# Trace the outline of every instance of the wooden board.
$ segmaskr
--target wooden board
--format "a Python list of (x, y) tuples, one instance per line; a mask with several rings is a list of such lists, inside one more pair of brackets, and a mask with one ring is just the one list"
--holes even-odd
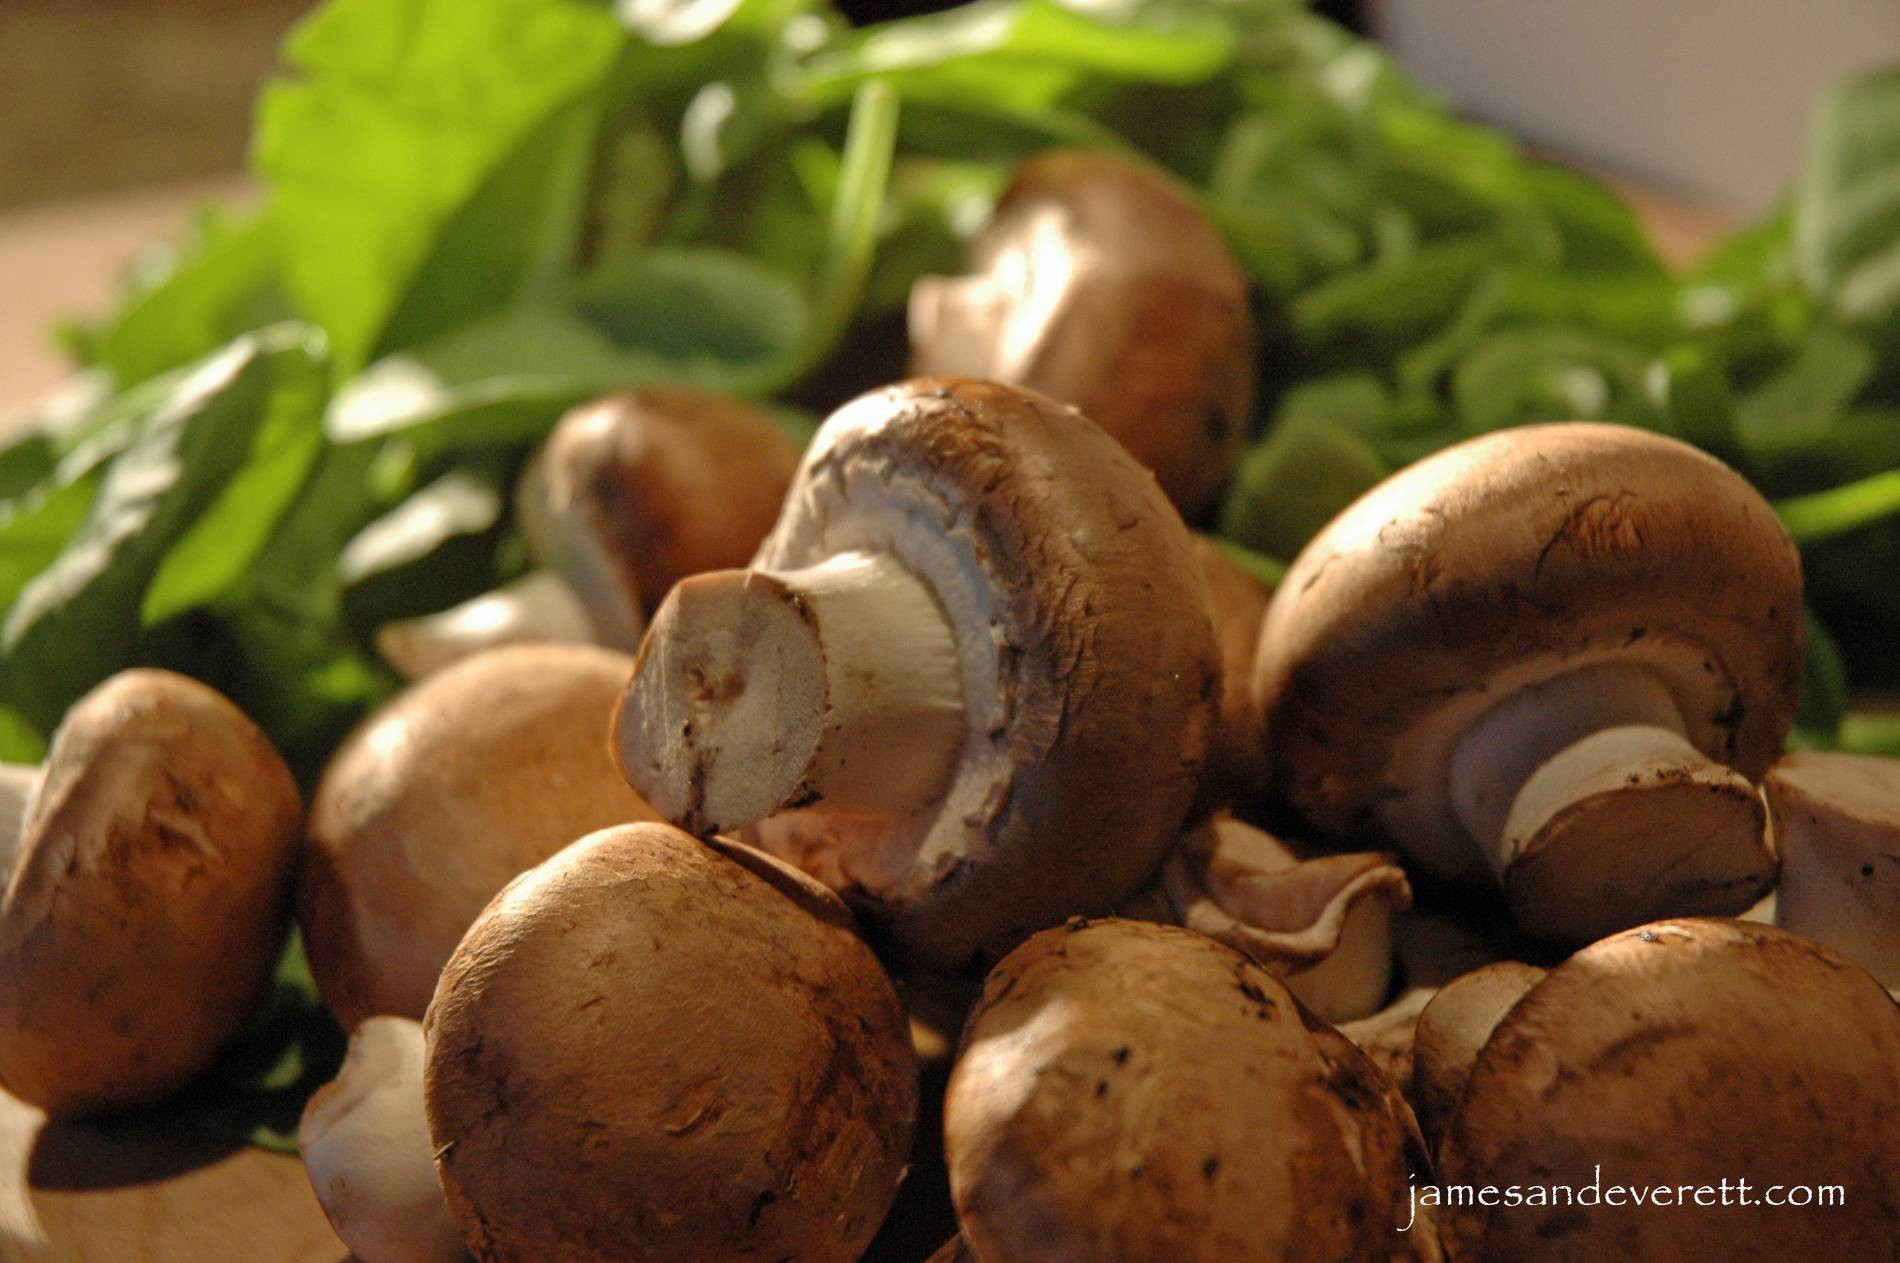
[(347, 1263), (351, 1256), (328, 1226), (297, 1158), (211, 1141), (162, 1122), (46, 1123), (40, 1112), (0, 1093), (0, 1263)]

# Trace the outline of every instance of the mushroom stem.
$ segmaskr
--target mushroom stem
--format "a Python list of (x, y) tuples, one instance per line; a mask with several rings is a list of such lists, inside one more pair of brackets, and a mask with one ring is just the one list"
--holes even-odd
[(1772, 923), (1821, 942), (1873, 974), (1886, 988), (1900, 986), (1900, 760), (1829, 752), (1803, 752), (1784, 757), (1764, 779), (1764, 792), (1779, 837), (1783, 866)]
[[(415, 680), (479, 651), (509, 644), (537, 642), (609, 643), (577, 593), (552, 570), (534, 570), (507, 585), (436, 614), (401, 620), (378, 629), (375, 639), (378, 652), (406, 679)], [(632, 640), (614, 647), (633, 649)]]
[[(1674, 909), (1685, 914), (1737, 912), (1759, 892), (1761, 868), (1770, 864), (1762, 802), (1747, 778), (1702, 754), (1688, 739), (1681, 713), (1663, 680), (1640, 664), (1605, 662), (1577, 669), (1517, 693), (1493, 707), (1459, 738), (1451, 758), (1449, 790), (1453, 810), (1507, 893), (1517, 920), (1552, 938), (1581, 942), (1651, 918), (1655, 890), (1667, 890)], [(1698, 856), (1699, 890), (1688, 893), (1656, 880), (1692, 854)], [(1578, 891), (1595, 891), (1598, 897), (1578, 900)]]
[(0, 887), (10, 878), (23, 839), (27, 809), (41, 780), (41, 766), (0, 762)]
[(743, 828), (780, 810), (825, 803), (829, 812), (897, 815), (926, 806), (942, 793), (963, 747), (965, 720), (958, 650), (949, 621), (931, 591), (894, 558), (852, 551), (800, 571), (714, 571), (679, 583), (656, 614), (616, 724), (620, 763), (629, 780), (664, 816), (703, 836)]

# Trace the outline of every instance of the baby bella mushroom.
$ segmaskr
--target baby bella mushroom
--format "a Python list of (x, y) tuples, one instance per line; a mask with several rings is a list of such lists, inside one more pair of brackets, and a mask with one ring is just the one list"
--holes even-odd
[(1549, 971), (1520, 961), (1500, 961), (1457, 978), (1438, 990), (1418, 1015), (1414, 1037), (1409, 1098), (1428, 1143), (1436, 1144), (1456, 1106), (1477, 1056), (1505, 1014)]
[[(1868, 974), (1804, 937), (1741, 921), (1688, 919), (1651, 924), (1592, 944), (1549, 972), (1510, 1007), (1477, 1053), (1437, 1149), (1439, 1177), (1449, 1186), (1522, 1186), (1520, 1201), (1447, 1199), (1440, 1218), (1447, 1254), (1452, 1260), (1560, 1263), (1621, 1259), (1719, 1259), (1737, 1262), (1892, 1257), (1900, 1230), (1900, 1009)], [(1819, 1189), (1834, 1184), (1844, 1191), (1838, 1203), (1821, 1198)]]
[(1740, 912), (1775, 881), (1762, 804), (1752, 785), (1779, 752), (1792, 718), (1802, 653), (1799, 558), (1768, 504), (1734, 471), (1680, 442), (1634, 429), (1598, 424), (1551, 424), (1498, 432), (1452, 447), (1393, 476), (1353, 505), (1307, 546), (1276, 593), (1263, 629), (1253, 682), (1276, 786), (1313, 827), (1337, 837), (1383, 837), (1424, 870), (1445, 878), (1497, 881), (1520, 925), (1543, 938), (1576, 943), (1664, 914)]
[(859, 1258), (889, 1207), (903, 1170), (917, 1105), (916, 1071), (902, 1005), (836, 896), (799, 872), (737, 843), (699, 841), (667, 825), (637, 824), (591, 834), (511, 884), (480, 917), (445, 968), (427, 1019), (426, 1108), (441, 1181), (466, 1242), (483, 1263), (724, 1263), (738, 1258), (843, 1263)]
[(859, 398), (832, 416), (816, 435), (777, 524), (750, 568), (685, 579), (656, 614), (618, 718), (619, 759), (628, 778), (664, 817), (702, 836), (753, 826), (752, 838), (843, 892), (909, 957), (952, 972), (1074, 912), (1108, 910), (1150, 874), (1176, 833), (1194, 793), (1215, 721), (1219, 664), (1189, 533), (1143, 469), (1081, 413), (1019, 388), (952, 378), (909, 382)]
[(1215, 228), (1168, 177), (1127, 158), (1094, 151), (1054, 150), (1020, 164), (990, 223), (972, 247), (969, 276), (921, 278), (912, 288), (908, 316), (914, 374), (964, 374), (1025, 386), (1081, 408), (1150, 468), (1183, 514), (1194, 518), (1210, 508), (1250, 433), (1253, 349), (1247, 280)]
[(409, 1018), (381, 1016), (368, 1019), (352, 1031), (347, 1056), (337, 1079), (315, 1092), (306, 1106), (299, 1129), (299, 1147), (307, 1173), (326, 1217), (358, 1263), (455, 1263), (468, 1257), (436, 1174), (423, 1103), (424, 1038), (421, 1024)]
[(437, 614), (394, 623), (378, 631), (378, 649), (402, 674), (415, 679), (474, 652), (501, 644), (548, 640), (592, 642), (632, 651), (638, 644), (647, 614), (680, 577), (745, 563), (773, 521), (799, 455), (784, 430), (748, 404), (713, 393), (677, 387), (651, 388), (609, 396), (573, 410), (557, 425), (523, 477), (517, 495), (517, 522), (537, 569), (508, 586)]
[(332, 758), (313, 797), (297, 906), (313, 973), (326, 1002), (347, 1026), (379, 1013), (421, 1018), (449, 953), (491, 897), (507, 882), (588, 831), (655, 816), (617, 773), (608, 747), (612, 712), (632, 667), (628, 655), (589, 645), (535, 644), (490, 649), (412, 685), (366, 720)]
[(1762, 782), (1782, 855), (1781, 879), (1774, 902), (1774, 923), (1823, 943), (1869, 971), (1888, 988), (1900, 988), (1900, 760), (1829, 752), (1801, 752), (1784, 756)]
[(1229, 808), (1250, 803), (1260, 796), (1268, 783), (1269, 768), (1258, 739), (1259, 721), (1252, 694), (1251, 677), (1261, 627), (1273, 589), (1207, 535), (1195, 535), (1196, 552), (1208, 585), (1209, 609), (1221, 655), (1223, 684), (1218, 723), (1197, 801), (1207, 809)]
[(1230, 948), (1182, 928), (1134, 921), (1077, 921), (1033, 936), (994, 969), (971, 1016), (947, 1095), (945, 1131), (952, 1189), (964, 1238), (982, 1263), (1301, 1263), (1387, 1263), (1403, 1240), (1397, 1231), (1408, 1222), (1408, 1177), (1423, 1161), (1410, 1113), (1390, 1083), (1339, 1033), (1309, 1017), (1275, 978)]
[(292, 775), (259, 729), (222, 695), (192, 679), (159, 670), (132, 670), (113, 676), (76, 703), (63, 720), (39, 769), (9, 768), (9, 809), (0, 828), (0, 869), (7, 876), (0, 902), (0, 1086), (54, 1116), (92, 1113), (156, 1102), (195, 1076), (243, 1025), (272, 976), (290, 921), (287, 894), (301, 807)]

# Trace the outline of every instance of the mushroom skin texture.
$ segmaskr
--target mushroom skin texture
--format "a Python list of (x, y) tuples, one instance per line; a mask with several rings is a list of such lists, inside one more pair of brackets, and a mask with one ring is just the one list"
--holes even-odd
[(631, 669), (630, 656), (588, 645), (538, 644), (490, 649), (412, 685), (369, 717), (331, 757), (313, 797), (298, 886), (298, 914), (313, 975), (326, 1002), (347, 1027), (378, 1013), (421, 1019), (444, 962), (486, 903), (511, 879), (589, 831), (657, 816), (616, 772), (608, 745), (611, 715)]
[(1221, 656), (1223, 682), (1218, 721), (1197, 801), (1198, 807), (1209, 811), (1246, 805), (1259, 798), (1269, 781), (1270, 767), (1258, 738), (1260, 723), (1252, 694), (1251, 677), (1261, 627), (1273, 590), (1208, 537), (1196, 534), (1194, 546), (1208, 585), (1209, 609)]
[(471, 1251), (485, 1263), (675, 1263), (753, 1258), (842, 1263), (859, 1258), (889, 1207), (903, 1172), (917, 1106), (917, 1073), (902, 1005), (838, 898), (804, 875), (739, 843), (699, 841), (667, 825), (635, 824), (593, 833), (513, 882), (474, 924), (444, 971), (426, 1022), (425, 1102), (442, 1186)]
[(1885, 987), (1900, 987), (1900, 760), (1829, 752), (1800, 752), (1784, 756), (1765, 777), (1763, 787), (1783, 858), (1772, 918), (1774, 924), (1817, 940), (1871, 972)]
[(1547, 974), (1547, 970), (1518, 961), (1500, 961), (1451, 981), (1437, 991), (1418, 1015), (1414, 1037), (1410, 1099), (1426, 1142), (1435, 1146), (1456, 1106), (1478, 1054), (1508, 1010)]
[(156, 1102), (191, 1080), (244, 1025), (273, 975), (290, 922), (288, 893), (300, 817), (300, 799), (289, 769), (261, 731), (225, 697), (201, 683), (166, 671), (138, 669), (112, 676), (74, 704), (57, 730), (22, 813), (7, 815), (0, 853), (8, 861), (0, 912), (0, 1086), (53, 1117), (90, 1114)]
[(1452, 1260), (1563, 1263), (1568, 1260), (1718, 1258), (1746, 1263), (1836, 1257), (1846, 1243), (1877, 1244), (1885, 1258), (1900, 1234), (1900, 1010), (1868, 974), (1808, 939), (1769, 927), (1732, 920), (1688, 919), (1654, 923), (1592, 944), (1554, 969), (1511, 1007), (1478, 1053), (1438, 1148), (1439, 1176), (1447, 1185), (1592, 1184), (1600, 1167), (1603, 1187), (1718, 1186), (1746, 1179), (1758, 1198), (1768, 1185), (1843, 1185), (1844, 1205), (1751, 1205), (1745, 1213), (1702, 1212), (1671, 1203), (1490, 1207), (1447, 1203), (1440, 1212), (1444, 1243)]
[(308, 1101), (299, 1126), (299, 1150), (310, 1180), (329, 1223), (359, 1263), (456, 1263), (467, 1258), (460, 1232), (449, 1210), (436, 1174), (423, 1106), (424, 1037), (421, 1024), (409, 1018), (381, 1016), (368, 1019), (351, 1033), (347, 1055), (337, 1079), (319, 1089)]
[(1779, 753), (1792, 719), (1803, 652), (1799, 557), (1770, 507), (1734, 470), (1682, 443), (1632, 428), (1565, 422), (1501, 431), (1449, 448), (1389, 478), (1336, 519), (1297, 559), (1267, 612), (1252, 680), (1275, 787), (1311, 826), (1332, 837), (1385, 839), (1422, 870), (1447, 879), (1497, 882), (1522, 928), (1545, 939), (1574, 944), (1662, 915), (1741, 912), (1773, 885), (1777, 867), (1753, 781)]
[(798, 459), (798, 450), (782, 428), (751, 405), (716, 393), (681, 387), (654, 387), (611, 395), (573, 409), (558, 423), (522, 477), (516, 493), (516, 520), (536, 569), (513, 583), (441, 613), (392, 623), (377, 632), (378, 649), (406, 678), (419, 678), (473, 653), (504, 644), (550, 641), (596, 643), (629, 651), (638, 646), (647, 615), (678, 580), (690, 574), (745, 564), (775, 518)]
[(1081, 413), (1023, 389), (965, 379), (913, 380), (860, 398), (835, 413), (815, 436), (777, 524), (748, 570), (697, 576), (680, 584), (655, 616), (617, 720), (622, 771), (663, 816), (702, 836), (752, 826), (747, 838), (841, 890), (900, 958), (943, 972), (958, 973), (1073, 913), (1108, 911), (1150, 875), (1181, 826), (1203, 767), (1217, 715), (1219, 659), (1190, 535), (1144, 469)]
[(1183, 928), (1120, 920), (1078, 920), (1030, 938), (992, 971), (971, 1017), (946, 1098), (946, 1150), (962, 1234), (981, 1263), (1218, 1263), (1387, 1261), (1408, 1218), (1408, 1178), (1423, 1160), (1410, 1113), (1391, 1084), (1340, 1034), (1309, 1016), (1276, 979), (1232, 949)]
[(1218, 232), (1168, 176), (1126, 158), (1094, 151), (1055, 149), (1020, 163), (989, 224), (973, 244), (967, 277), (922, 277), (912, 287), (908, 315), (914, 375), (968, 375), (1021, 385), (1079, 407), (1151, 469), (1183, 515), (1195, 520), (1212, 507), (1250, 434), (1253, 391), (1253, 335), (1246, 277)]
[(1164, 861), (1158, 879), (1172, 921), (1233, 947), (1279, 978), (1305, 1006), (1325, 1021), (1337, 1022), (1371, 1015), (1386, 998), (1394, 971), (1393, 914), (1410, 906), (1411, 891), (1403, 871), (1384, 853), (1314, 855), (1297, 851), (1274, 835), (1223, 814), (1186, 831)]

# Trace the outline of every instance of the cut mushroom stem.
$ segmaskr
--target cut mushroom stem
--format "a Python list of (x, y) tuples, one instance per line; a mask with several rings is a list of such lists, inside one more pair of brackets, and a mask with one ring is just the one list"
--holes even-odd
[(781, 810), (824, 802), (830, 811), (895, 816), (927, 805), (941, 794), (962, 751), (965, 723), (956, 640), (944, 612), (928, 587), (890, 556), (849, 551), (807, 568), (785, 572), (726, 570), (681, 581), (657, 614), (618, 722), (621, 760), (629, 779), (661, 813), (703, 836), (743, 828)]
[(1787, 756), (1769, 771), (1763, 786), (1781, 846), (1784, 867), (1771, 918), (1776, 925), (1814, 939), (1850, 958), (1889, 988), (1900, 986), (1900, 760), (1826, 752), (1803, 752)]
[(405, 679), (417, 679), (485, 649), (520, 643), (624, 643), (631, 649), (641, 631), (636, 625), (629, 634), (615, 635), (604, 629), (571, 587), (551, 570), (535, 570), (500, 588), (436, 614), (401, 620), (378, 629), (375, 638), (377, 650)]
[[(1760, 801), (1748, 779), (1697, 751), (1669, 688), (1651, 669), (1633, 663), (1603, 662), (1568, 672), (1506, 698), (1480, 717), (1454, 745), (1448, 789), (1454, 811), (1506, 891), (1518, 920), (1558, 937), (1588, 937), (1588, 926), (1570, 926), (1565, 910), (1578, 887), (1619, 892), (1618, 905), (1638, 904), (1658, 864), (1689, 853), (1742, 856), (1750, 873), (1764, 844), (1765, 817)], [(1723, 872), (1708, 873), (1710, 884), (1719, 886)]]

